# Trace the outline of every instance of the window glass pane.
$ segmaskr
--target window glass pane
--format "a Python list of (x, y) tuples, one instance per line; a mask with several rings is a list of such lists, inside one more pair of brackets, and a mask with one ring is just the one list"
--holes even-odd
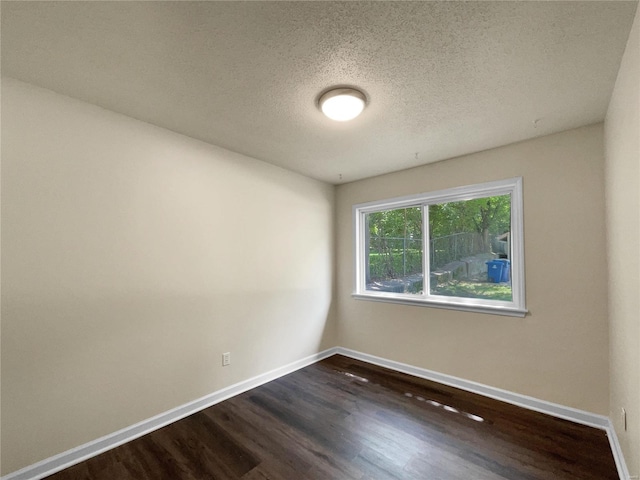
[(365, 258), (366, 290), (373, 291), (415, 294), (423, 294), (423, 269), (422, 214), (421, 207), (410, 207), (366, 214), (366, 253)]
[(430, 294), (435, 295), (508, 301), (512, 301), (511, 270), (510, 264), (511, 260), (511, 194), (429, 205), (430, 257)]

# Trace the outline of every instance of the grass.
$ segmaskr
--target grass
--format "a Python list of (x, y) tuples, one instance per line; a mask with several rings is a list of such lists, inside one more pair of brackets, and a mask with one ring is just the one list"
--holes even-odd
[(468, 298), (479, 298), (506, 301), (512, 301), (512, 292), (511, 285), (507, 283), (474, 282), (461, 280), (462, 281), (454, 281), (435, 287), (432, 292), (433, 294), (447, 296), (454, 296)]

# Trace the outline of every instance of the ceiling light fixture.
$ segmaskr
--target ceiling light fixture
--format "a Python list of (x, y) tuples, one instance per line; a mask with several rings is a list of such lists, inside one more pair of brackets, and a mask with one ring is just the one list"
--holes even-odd
[(361, 91), (351, 88), (334, 88), (321, 95), (318, 102), (320, 110), (329, 118), (336, 121), (348, 121), (353, 119), (362, 113), (366, 103), (366, 96)]

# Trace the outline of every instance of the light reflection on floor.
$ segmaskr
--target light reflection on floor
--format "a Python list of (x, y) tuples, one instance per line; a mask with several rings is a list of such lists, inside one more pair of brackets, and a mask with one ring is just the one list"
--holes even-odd
[[(484, 418), (480, 416), (467, 412), (462, 411), (455, 408), (451, 406), (442, 404), (434, 400), (429, 399), (425, 399), (424, 397), (410, 393), (411, 392), (407, 392), (403, 394), (405, 397), (412, 398), (420, 402), (425, 402), (425, 403), (437, 408), (441, 408), (449, 412), (453, 413), (460, 414), (474, 421), (479, 422), (484, 422)], [(359, 381), (363, 383), (369, 383), (369, 380), (363, 377), (355, 375), (351, 373), (347, 372), (339, 372), (346, 376), (354, 379)]]
[(451, 406), (442, 404), (434, 400), (426, 399), (421, 396), (415, 396), (408, 392), (404, 394), (406, 397), (413, 398), (419, 401), (424, 402), (433, 406), (437, 408), (441, 408), (449, 412), (463, 415), (472, 420), (479, 422), (484, 422), (484, 418), (480, 416), (459, 410)]
[(352, 374), (348, 372), (342, 372), (344, 375), (355, 379), (360, 381), (364, 383), (368, 383), (369, 381), (368, 379)]

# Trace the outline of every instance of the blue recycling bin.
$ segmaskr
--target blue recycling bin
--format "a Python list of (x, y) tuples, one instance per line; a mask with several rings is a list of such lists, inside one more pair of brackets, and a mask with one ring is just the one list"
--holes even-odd
[(503, 268), (505, 264), (502, 261), (493, 260), (486, 262), (487, 266), (487, 272), (489, 281), (493, 283), (497, 283), (501, 282)]
[(497, 259), (493, 261), (499, 262), (503, 264), (501, 276), (500, 282), (508, 282), (510, 279), (510, 261), (507, 259)]

